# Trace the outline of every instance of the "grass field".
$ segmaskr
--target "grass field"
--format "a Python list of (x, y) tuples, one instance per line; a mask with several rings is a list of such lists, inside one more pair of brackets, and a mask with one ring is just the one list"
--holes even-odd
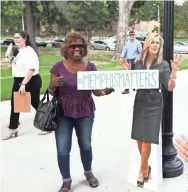
[[(41, 48), (40, 50), (39, 48), (40, 69), (40, 73), (42, 77), (43, 83), (42, 90), (41, 88), (41, 93), (43, 93), (47, 87), (48, 86), (50, 77), (48, 76), (50, 75), (49, 71), (54, 64), (62, 59), (60, 55), (59, 49)], [(102, 71), (113, 70), (122, 70), (122, 68), (119, 63), (119, 61), (115, 61), (111, 59), (113, 52), (109, 51), (89, 51), (89, 53), (87, 59), (91, 61), (97, 65), (97, 69)], [(12, 75), (11, 68), (7, 69), (1, 69), (1, 100), (6, 100), (10, 99), (13, 80)], [(184, 55), (183, 57), (183, 61), (180, 67), (180, 70), (187, 69), (188, 69), (188, 55)], [(1, 48), (1, 55), (4, 55), (5, 49)]]

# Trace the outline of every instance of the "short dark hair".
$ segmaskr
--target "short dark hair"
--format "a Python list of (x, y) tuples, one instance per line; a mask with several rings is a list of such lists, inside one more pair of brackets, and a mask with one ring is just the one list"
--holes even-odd
[(134, 34), (136, 33), (132, 30), (133, 31), (129, 31), (129, 34)]
[(72, 40), (75, 40), (80, 39), (82, 41), (84, 48), (84, 55), (83, 55), (84, 57), (87, 56), (88, 51), (87, 48), (88, 47), (87, 44), (85, 37), (81, 34), (77, 32), (71, 32), (67, 34), (65, 38), (65, 40), (61, 47), (61, 54), (66, 60), (68, 57), (68, 53), (69, 45)]

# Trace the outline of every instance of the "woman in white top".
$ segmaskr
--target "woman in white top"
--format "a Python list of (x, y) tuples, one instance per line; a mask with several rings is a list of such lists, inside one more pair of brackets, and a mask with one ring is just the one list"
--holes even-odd
[(14, 81), (12, 89), (11, 106), (11, 111), (9, 128), (9, 132), (7, 136), (3, 139), (6, 140), (18, 136), (18, 131), (19, 113), (14, 113), (14, 94), (12, 93), (19, 91), (21, 95), (22, 94), (25, 94), (26, 91), (31, 93), (31, 104), (36, 110), (38, 106), (40, 99), (40, 89), (42, 85), (42, 80), (39, 74), (39, 60), (37, 50), (34, 42), (33, 44), (29, 35), (26, 31), (18, 31), (14, 33), (14, 37), (15, 45), (17, 46), (19, 51), (15, 58), (13, 59), (12, 64), (12, 74), (14, 78)]

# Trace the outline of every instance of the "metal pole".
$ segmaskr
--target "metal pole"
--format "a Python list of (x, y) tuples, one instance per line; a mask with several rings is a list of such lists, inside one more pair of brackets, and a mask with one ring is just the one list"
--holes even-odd
[[(170, 178), (180, 176), (183, 172), (183, 165), (182, 161), (178, 158), (177, 157), (177, 152), (173, 144), (173, 92), (166, 91), (164, 87), (163, 87), (162, 91), (163, 97), (163, 106), (162, 127), (162, 144), (163, 166), (163, 177), (166, 178)], [(164, 60), (168, 61), (169, 65), (170, 64), (170, 60), (173, 60), (173, 55), (174, 23), (174, 1), (164, 1), (164, 30), (163, 34), (164, 40)]]
[(24, 17), (22, 13), (22, 29), (25, 30), (24, 23)]
[(160, 9), (158, 4), (158, 34), (160, 34)]

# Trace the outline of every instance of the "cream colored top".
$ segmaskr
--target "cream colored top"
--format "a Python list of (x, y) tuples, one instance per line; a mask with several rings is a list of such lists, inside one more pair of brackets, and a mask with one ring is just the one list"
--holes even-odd
[(19, 52), (12, 62), (12, 73), (13, 77), (25, 77), (29, 69), (35, 69), (33, 76), (39, 73), (39, 59), (37, 54), (33, 48), (29, 46), (28, 46), (24, 48), (19, 50)]

